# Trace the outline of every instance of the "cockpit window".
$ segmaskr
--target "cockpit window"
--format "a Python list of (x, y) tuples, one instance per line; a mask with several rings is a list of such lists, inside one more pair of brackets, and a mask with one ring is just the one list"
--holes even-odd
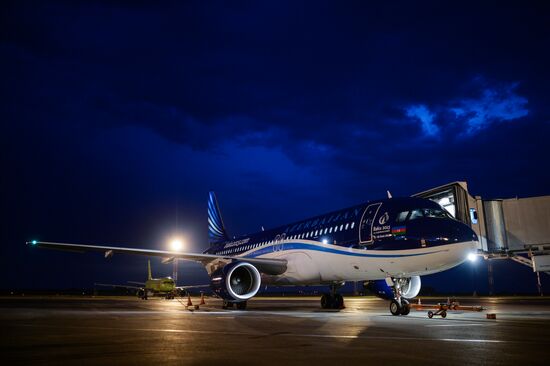
[(422, 209), (414, 209), (416, 210), (412, 210), (410, 216), (409, 215), (409, 220), (412, 220), (420, 218), (425, 216)]
[(398, 223), (406, 221), (407, 217), (409, 213), (409, 211), (404, 211), (399, 213), (396, 218), (396, 222)]
[(420, 208), (407, 211), (403, 211), (397, 214), (394, 222), (399, 223), (425, 217), (436, 218), (453, 218), (445, 209), (431, 208)]
[(437, 209), (429, 208), (431, 209), (423, 209), (424, 213), (424, 216), (429, 217), (443, 218), (447, 218), (449, 216), (448, 215), (445, 210)]
[(430, 208), (425, 208), (421, 209), (416, 209), (412, 211), (408, 219), (408, 220), (412, 220), (423, 217), (438, 218), (450, 218), (451, 216), (444, 209)]

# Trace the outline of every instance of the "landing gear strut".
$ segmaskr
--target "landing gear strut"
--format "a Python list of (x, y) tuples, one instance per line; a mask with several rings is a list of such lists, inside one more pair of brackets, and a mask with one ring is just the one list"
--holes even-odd
[(401, 279), (393, 279), (393, 286), (391, 286), (395, 297), (390, 303), (390, 310), (391, 314), (395, 316), (402, 315), (408, 315), (410, 312), (410, 306), (409, 301), (402, 297), (402, 287), (405, 280)]
[(321, 300), (321, 307), (324, 309), (345, 309), (344, 302), (342, 295), (336, 292), (338, 288), (342, 286), (342, 283), (335, 283), (330, 286), (330, 293), (326, 293), (322, 295)]
[(235, 302), (224, 300), (223, 302), (222, 309), (233, 309), (234, 305), (235, 306), (237, 310), (245, 310), (247, 306), (247, 301)]

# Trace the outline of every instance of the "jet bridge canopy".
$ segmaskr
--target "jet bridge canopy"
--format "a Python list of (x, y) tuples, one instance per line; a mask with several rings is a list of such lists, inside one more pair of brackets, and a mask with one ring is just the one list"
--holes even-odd
[(451, 183), (430, 189), (413, 195), (415, 197), (427, 198), (433, 200), (442, 206), (457, 219), (468, 225), (475, 231), (479, 238), (479, 249), (488, 254), (530, 253), (528, 255), (537, 255), (550, 254), (550, 196), (546, 196), (523, 198), (497, 199), (484, 200), (479, 196), (470, 196), (466, 182), (460, 181)]

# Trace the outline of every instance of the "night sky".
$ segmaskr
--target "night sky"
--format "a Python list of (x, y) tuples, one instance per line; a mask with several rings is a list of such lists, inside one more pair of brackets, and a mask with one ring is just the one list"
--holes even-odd
[[(118, 255), (107, 261), (99, 254), (76, 254), (27, 248), (26, 239), (164, 249), (171, 235), (184, 236), (187, 251), (199, 252), (207, 248), (206, 206), (208, 190), (216, 191), (229, 234), (244, 234), (384, 196), (387, 189), (395, 196), (405, 196), (456, 180), (467, 180), (471, 194), (489, 198), (525, 197), (550, 194), (550, 102), (550, 8), (547, 2), (485, 3), (448, 2), (278, 1), (268, 2), (20, 1), (2, 2), (0, 16), (1, 121), (0, 144), (1, 157), (1, 289), (91, 287), (94, 282), (121, 282), (145, 278), (146, 258)], [(468, 264), (448, 272), (423, 278), (424, 284), (442, 291), (487, 291), (486, 263)], [(535, 276), (528, 267), (500, 261), (495, 263), (497, 291), (536, 292)], [(200, 264), (180, 263), (181, 283), (205, 283), (208, 279)], [(169, 275), (172, 267), (153, 260), (156, 275)], [(550, 292), (550, 279), (544, 274), (545, 285)]]

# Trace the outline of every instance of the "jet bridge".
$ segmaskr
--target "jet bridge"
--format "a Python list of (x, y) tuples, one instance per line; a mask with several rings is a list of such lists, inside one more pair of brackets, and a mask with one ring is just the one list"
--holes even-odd
[(483, 199), (479, 196), (469, 195), (467, 182), (457, 181), (427, 190), (413, 195), (415, 197), (428, 198), (438, 203), (448, 211), (452, 216), (470, 226), (477, 233), (479, 240), (479, 251), (488, 259), (498, 259), (509, 258), (515, 261), (531, 267), (536, 273), (543, 272), (550, 273), (550, 196), (531, 197), (527, 198), (491, 199)]

